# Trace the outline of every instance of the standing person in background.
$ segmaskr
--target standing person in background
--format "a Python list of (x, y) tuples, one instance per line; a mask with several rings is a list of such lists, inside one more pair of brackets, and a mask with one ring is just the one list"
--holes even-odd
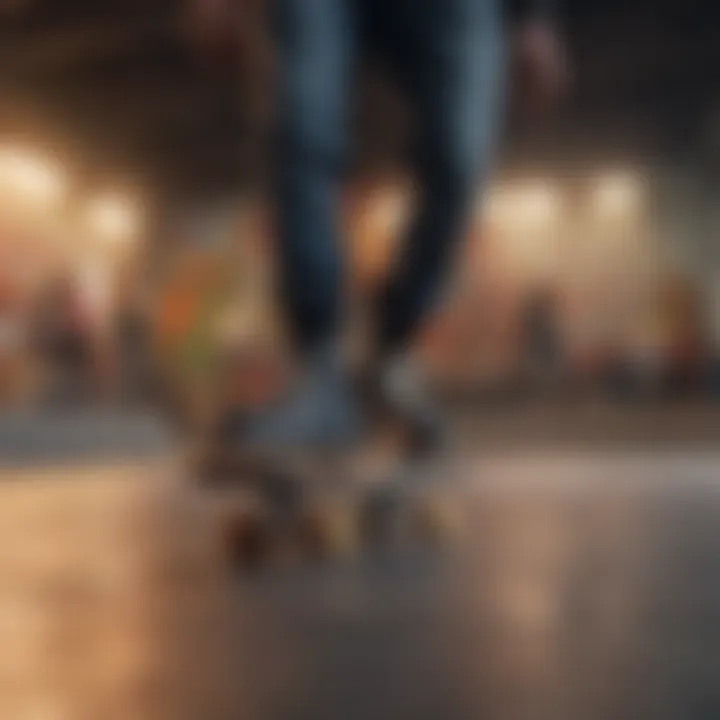
[(11, 283), (0, 277), (0, 406), (16, 399), (18, 386), (22, 384), (22, 373), (19, 373), (19, 366), (26, 364), (21, 356), (25, 339), (15, 292)]
[(521, 320), (523, 339), (523, 347), (525, 374), (528, 388), (533, 392), (538, 391), (542, 393), (559, 390), (563, 379), (564, 359), (562, 334), (559, 325), (559, 312), (556, 294), (550, 288), (538, 290), (530, 294), (525, 304)]
[(152, 348), (152, 326), (149, 299), (139, 292), (135, 291), (128, 294), (120, 304), (117, 312), (116, 343), (117, 361), (119, 365), (120, 385), (122, 400), (131, 404), (140, 404), (153, 399), (156, 390), (155, 383), (156, 378)]
[(49, 377), (49, 401), (66, 404), (88, 398), (91, 389), (94, 370), (92, 336), (89, 316), (82, 300), (78, 286), (73, 277), (61, 276), (50, 283), (41, 295), (36, 309), (34, 326), (35, 346)]
[[(285, 310), (302, 363), (299, 381), (283, 401), (256, 416), (233, 438), (241, 447), (320, 447), (357, 440), (363, 425), (361, 409), (341, 347), (342, 323), (345, 314), (343, 275), (339, 235), (339, 195), (348, 142), (348, 121), (353, 75), (360, 54), (367, 49), (382, 57), (412, 104), (419, 131), (415, 166), (418, 192), (416, 213), (407, 227), (396, 262), (373, 307), (377, 323), (371, 385), (381, 406), (406, 422), (417, 437), (433, 441), (441, 436), (438, 416), (419, 368), (411, 358), (410, 345), (440, 296), (454, 252), (464, 234), (477, 187), (489, 173), (504, 104), (505, 31), (501, 0), (277, 0), (278, 77), (279, 159), (276, 181), (280, 283)], [(521, 80), (538, 106), (557, 94), (563, 78), (562, 58), (547, 0), (530, 0), (519, 4), (520, 22), (514, 35)], [(233, 47), (251, 27), (245, 19), (251, 0), (194, 0), (197, 11), (194, 28), (216, 51)]]

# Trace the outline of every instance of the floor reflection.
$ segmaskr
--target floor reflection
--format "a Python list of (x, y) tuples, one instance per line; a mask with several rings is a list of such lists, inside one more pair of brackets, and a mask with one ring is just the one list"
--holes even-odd
[[(417, 550), (238, 578), (227, 573), (214, 549), (211, 518), (203, 504), (180, 486), (174, 464), (107, 468), (34, 475), (28, 471), (6, 476), (0, 487), (0, 718), (218, 720), (241, 718), (487, 718), (491, 720), (662, 720), (720, 718), (719, 663), (715, 642), (720, 624), (720, 523), (720, 496), (710, 476), (686, 478), (681, 465), (674, 466), (675, 482), (653, 483), (663, 461), (613, 462), (611, 480), (599, 457), (578, 462), (563, 483), (553, 462), (537, 457), (536, 462), (504, 466), (516, 483), (479, 485), (472, 495), (472, 531), (460, 546), (443, 554)], [(720, 460), (702, 467), (717, 476)]]

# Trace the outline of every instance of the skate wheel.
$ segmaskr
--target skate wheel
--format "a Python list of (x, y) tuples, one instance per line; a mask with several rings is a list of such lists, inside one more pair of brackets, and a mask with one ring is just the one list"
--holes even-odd
[(381, 492), (373, 494), (367, 498), (363, 506), (360, 520), (363, 540), (366, 545), (377, 546), (398, 543), (402, 537), (407, 524), (406, 509), (402, 498), (391, 492)]
[(300, 523), (300, 545), (305, 555), (317, 558), (323, 558), (353, 555), (358, 547), (358, 524), (355, 503), (336, 502), (324, 504), (310, 508), (303, 516)]
[(225, 553), (233, 567), (245, 569), (257, 568), (270, 558), (272, 551), (272, 532), (268, 518), (258, 511), (248, 510), (231, 515), (225, 521), (223, 531), (223, 542)]
[(463, 532), (465, 523), (461, 510), (457, 504), (448, 499), (435, 496), (431, 496), (417, 501), (412, 512), (411, 524), (412, 532), (422, 540), (435, 544), (458, 539)]
[(227, 478), (232, 471), (232, 467), (227, 457), (217, 450), (207, 449), (199, 452), (198, 456), (191, 462), (194, 467), (197, 480), (201, 485), (206, 485), (210, 486), (214, 484), (221, 483)]

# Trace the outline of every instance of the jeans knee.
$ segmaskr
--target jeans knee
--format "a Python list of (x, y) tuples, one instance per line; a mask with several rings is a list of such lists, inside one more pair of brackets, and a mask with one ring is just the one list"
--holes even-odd
[(315, 113), (311, 107), (287, 112), (281, 123), (280, 144), (279, 146), (284, 165), (289, 168), (310, 164), (314, 167), (324, 171), (340, 169), (344, 163), (346, 151), (344, 134), (341, 124), (327, 118), (321, 113)]
[(463, 143), (451, 142), (434, 148), (427, 154), (424, 166), (425, 182), (432, 193), (440, 195), (448, 201), (459, 204), (465, 203), (472, 194), (478, 179), (478, 165), (475, 153)]

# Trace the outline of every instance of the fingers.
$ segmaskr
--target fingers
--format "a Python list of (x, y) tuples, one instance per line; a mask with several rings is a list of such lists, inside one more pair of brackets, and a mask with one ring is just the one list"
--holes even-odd
[(185, 32), (192, 43), (197, 46), (202, 55), (207, 58), (220, 60), (227, 59), (235, 53), (240, 41), (241, 24), (238, 17), (237, 8), (233, 0), (190, 0), (186, 6), (184, 16), (182, 20)]
[(534, 20), (521, 27), (516, 38), (515, 55), (516, 67), (523, 104), (527, 110), (536, 113), (547, 111), (561, 98), (569, 83), (569, 69), (566, 54), (557, 34), (552, 26), (546, 21)]

